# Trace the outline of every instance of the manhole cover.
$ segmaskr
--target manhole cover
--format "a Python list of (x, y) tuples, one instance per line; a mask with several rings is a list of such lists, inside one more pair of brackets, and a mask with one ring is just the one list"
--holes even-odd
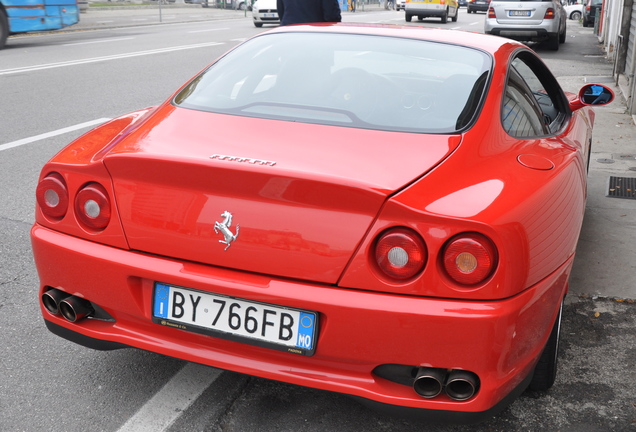
[(600, 159), (596, 159), (597, 162), (607, 164), (613, 164), (615, 161), (613, 159), (603, 158), (598, 158)]
[(608, 193), (607, 196), (612, 197), (630, 199), (636, 199), (636, 178), (622, 177), (618, 177), (610, 176), (609, 179)]

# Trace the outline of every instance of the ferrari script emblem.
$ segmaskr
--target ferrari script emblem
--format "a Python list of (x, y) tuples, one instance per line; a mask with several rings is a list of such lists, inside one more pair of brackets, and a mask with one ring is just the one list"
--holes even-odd
[(232, 215), (229, 211), (225, 211), (220, 215), (224, 218), (222, 222), (215, 222), (214, 227), (215, 234), (220, 232), (224, 237), (224, 240), (219, 240), (220, 243), (226, 244), (225, 251), (230, 247), (232, 242), (236, 240), (239, 234), (239, 225), (236, 226), (236, 233), (232, 233), (230, 229), (232, 222)]

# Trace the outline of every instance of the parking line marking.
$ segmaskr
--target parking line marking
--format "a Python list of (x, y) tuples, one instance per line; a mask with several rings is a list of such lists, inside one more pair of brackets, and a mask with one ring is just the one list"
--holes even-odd
[(46, 64), (24, 67), (0, 70), (0, 76), (5, 75), (49, 69), (54, 68), (72, 66), (91, 63), (114, 60), (148, 55), (199, 48), (214, 46), (224, 44), (221, 42), (210, 42), (198, 44), (178, 46), (158, 49), (120, 54), (100, 57), (82, 59), (63, 62)]
[(81, 129), (86, 128), (100, 124), (110, 120), (110, 118), (101, 118), (98, 119), (71, 126), (53, 131), (11, 142), (0, 145), (0, 151), (1, 151), (38, 141), (56, 136), (75, 131)]
[(126, 40), (130, 40), (135, 38), (131, 37), (122, 37), (120, 38), (100, 39), (101, 40), (88, 41), (72, 43), (63, 44), (63, 46), (67, 46), (82, 45), (100, 43), (112, 42)]
[(167, 382), (160, 391), (156, 394), (129, 419), (117, 432), (160, 432), (168, 429), (191, 404), (221, 375), (222, 370), (193, 363), (188, 363)]

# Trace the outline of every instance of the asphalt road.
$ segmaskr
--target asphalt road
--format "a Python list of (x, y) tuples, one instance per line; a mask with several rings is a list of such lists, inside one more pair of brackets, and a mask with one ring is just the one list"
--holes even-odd
[[(170, 24), (148, 25), (119, 12), (111, 14), (116, 23), (93, 25), (97, 30), (10, 38), (7, 49), (0, 52), (0, 306), (0, 342), (4, 348), (0, 365), (0, 431), (121, 431), (125, 430), (216, 431), (359, 431), (636, 431), (636, 307), (630, 262), (618, 268), (612, 254), (588, 245), (603, 244), (596, 233), (609, 225), (605, 210), (609, 205), (599, 197), (591, 196), (588, 206), (594, 230), (586, 217), (584, 258), (597, 251), (594, 261), (578, 259), (564, 313), (559, 373), (555, 387), (545, 394), (526, 393), (500, 415), (478, 426), (436, 425), (389, 416), (367, 409), (348, 397), (214, 370), (138, 350), (97, 352), (69, 343), (47, 332), (39, 314), (36, 295), (38, 283), (31, 256), (28, 233), (33, 220), (34, 189), (41, 166), (64, 145), (87, 130), (89, 124), (162, 102), (190, 77), (235, 44), (259, 32), (241, 12), (226, 11), (224, 16), (216, 15), (203, 18), (174, 18)], [(611, 76), (611, 67), (601, 54), (590, 30), (569, 21), (568, 40), (557, 53), (535, 47), (564, 85), (577, 86), (582, 76)], [(599, 110), (595, 138), (602, 145), (609, 140), (633, 146), (633, 125), (617, 106)], [(405, 23), (401, 13), (385, 11), (360, 12), (345, 15), (345, 21)], [(626, 202), (616, 208), (616, 224), (627, 233), (633, 230), (634, 203)], [(468, 15), (463, 8), (455, 28), (480, 32), (483, 15)], [(612, 270), (601, 283), (586, 271), (591, 265)], [(591, 176), (597, 184), (602, 181), (602, 166), (594, 162)], [(629, 238), (624, 233), (621, 253), (628, 254)], [(410, 25), (440, 26), (436, 19)], [(88, 29), (90, 19), (82, 19)], [(154, 421), (170, 418), (159, 425)]]

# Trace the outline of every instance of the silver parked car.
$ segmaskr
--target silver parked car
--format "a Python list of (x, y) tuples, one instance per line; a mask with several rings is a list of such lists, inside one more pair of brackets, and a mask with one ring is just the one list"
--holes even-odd
[(493, 34), (521, 41), (547, 42), (548, 49), (558, 50), (560, 43), (564, 43), (566, 39), (566, 25), (567, 15), (560, 1), (556, 0), (493, 0), (490, 4), (485, 22), (484, 33)]

